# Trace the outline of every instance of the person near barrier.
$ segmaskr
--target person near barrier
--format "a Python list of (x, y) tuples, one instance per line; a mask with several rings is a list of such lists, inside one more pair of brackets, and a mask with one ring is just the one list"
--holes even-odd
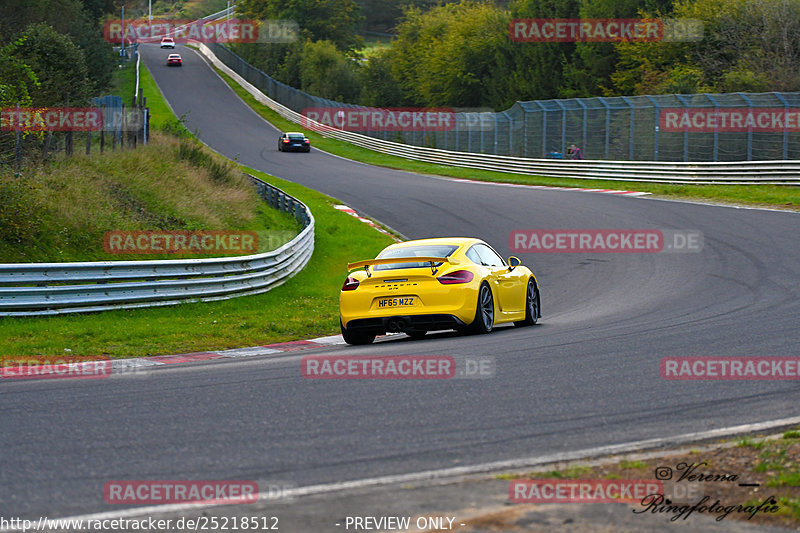
[(581, 149), (574, 144), (571, 144), (568, 149), (567, 154), (569, 159), (576, 160), (580, 160), (584, 159), (582, 153)]

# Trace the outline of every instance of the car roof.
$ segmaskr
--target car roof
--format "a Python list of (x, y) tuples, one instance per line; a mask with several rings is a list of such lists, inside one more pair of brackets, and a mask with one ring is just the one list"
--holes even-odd
[(174, 54), (170, 54), (167, 56), (171, 58), (174, 57), (180, 57), (180, 54), (175, 53)]
[(285, 132), (285, 135), (294, 135), (305, 136), (304, 133), (298, 132)]
[(435, 238), (412, 240), (394, 244), (388, 247), (392, 249), (414, 246), (429, 245), (447, 245), (456, 246), (471, 245), (477, 243), (485, 243), (481, 239), (460, 237), (448, 237), (446, 238)]
[(165, 40), (173, 40), (173, 38), (171, 37), (164, 37), (163, 36), (162, 41)]

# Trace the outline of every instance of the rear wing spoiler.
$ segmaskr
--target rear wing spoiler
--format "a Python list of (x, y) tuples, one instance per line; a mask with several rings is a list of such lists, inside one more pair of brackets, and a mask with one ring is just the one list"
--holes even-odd
[(445, 263), (457, 264), (458, 262), (450, 257), (418, 256), (420, 257), (410, 257), (388, 258), (366, 260), (348, 263), (348, 271), (349, 271), (363, 268), (370, 277), (369, 266), (402, 263), (429, 263), (431, 269), (433, 274), (437, 272), (436, 263)]

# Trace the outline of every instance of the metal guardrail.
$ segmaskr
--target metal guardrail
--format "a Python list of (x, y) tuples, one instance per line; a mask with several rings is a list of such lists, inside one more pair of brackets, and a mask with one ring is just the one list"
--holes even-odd
[(640, 182), (653, 182), (677, 184), (800, 184), (800, 161), (792, 160), (729, 162), (665, 162), (539, 159), (446, 150), (416, 146), (383, 140), (356, 133), (333, 128), (307, 118), (265, 95), (257, 88), (217, 57), (209, 47), (202, 43), (194, 42), (201, 52), (215, 65), (238, 82), (259, 101), (287, 119), (320, 134), (379, 152), (408, 159), (445, 165), (493, 171), (554, 177)]
[(206, 259), (51, 263), (0, 264), (0, 316), (30, 316), (169, 305), (191, 302), (219, 300), (265, 292), (283, 283), (298, 272), (307, 264), (314, 250), (315, 224), (313, 214), (302, 202), (255, 177), (249, 175), (263, 199), (273, 207), (292, 214), (306, 226), (294, 239), (274, 251), (254, 255)]

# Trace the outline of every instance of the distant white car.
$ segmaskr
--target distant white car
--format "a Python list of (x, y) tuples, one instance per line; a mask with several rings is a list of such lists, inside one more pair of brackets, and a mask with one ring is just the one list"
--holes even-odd
[(175, 43), (173, 38), (169, 37), (163, 37), (161, 41), (160, 48), (170, 48), (174, 49), (175, 47)]

